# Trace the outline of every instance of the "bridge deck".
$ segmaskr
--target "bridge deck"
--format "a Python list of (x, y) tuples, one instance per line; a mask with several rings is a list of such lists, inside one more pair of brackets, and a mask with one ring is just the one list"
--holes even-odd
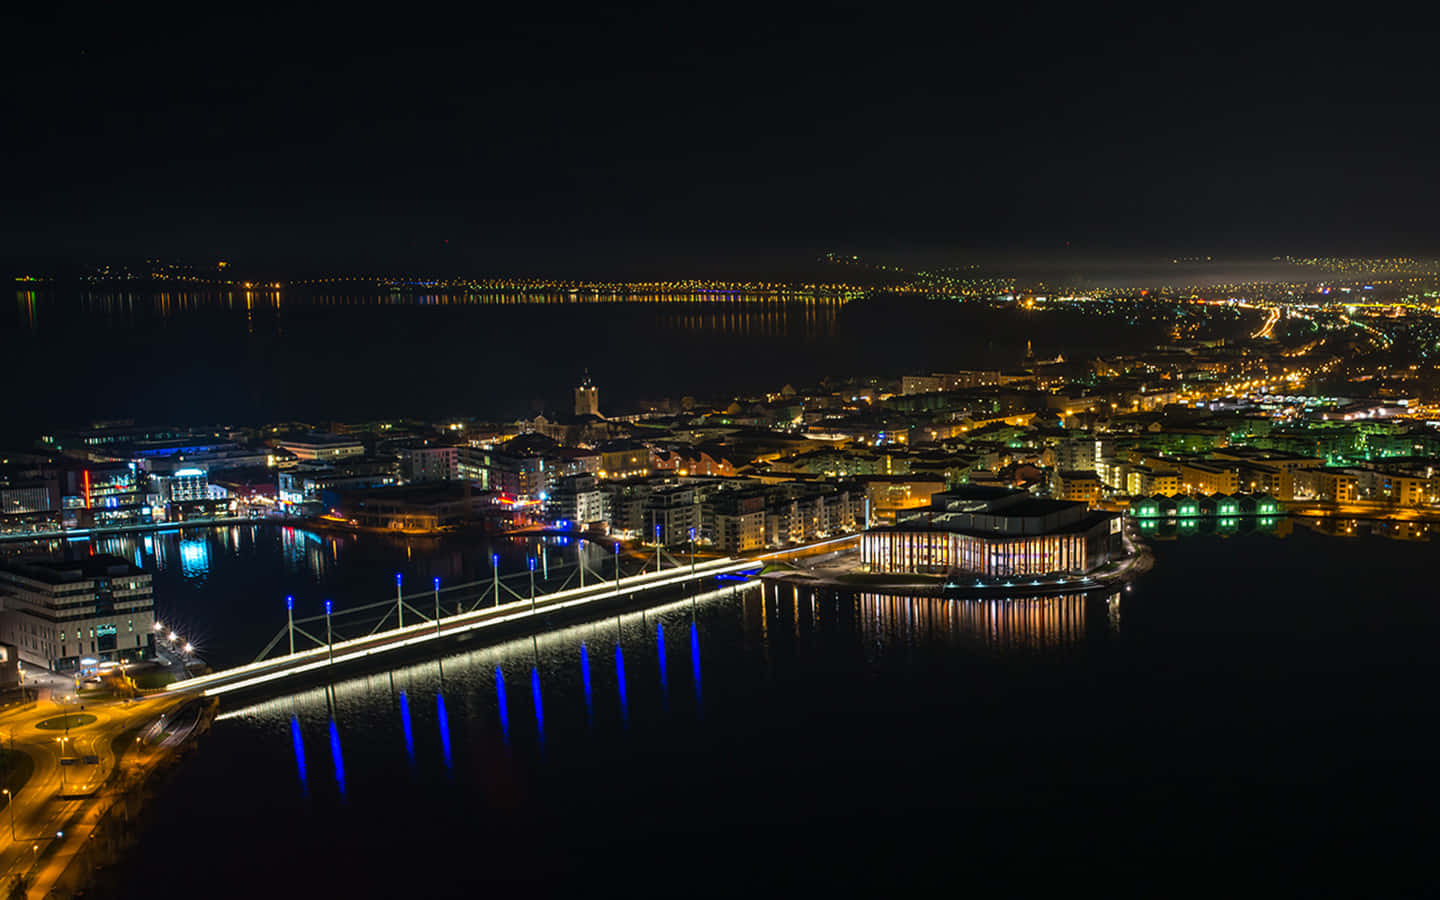
[(618, 595), (630, 595), (672, 587), (699, 579), (760, 569), (766, 562), (762, 559), (729, 559), (697, 563), (693, 569), (687, 566), (623, 578), (619, 582), (609, 581), (524, 599), (397, 628), (363, 637), (340, 641), (174, 683), (166, 688), (173, 692), (199, 692), (212, 697), (263, 684), (469, 632), (474, 632), (581, 606), (612, 600)]

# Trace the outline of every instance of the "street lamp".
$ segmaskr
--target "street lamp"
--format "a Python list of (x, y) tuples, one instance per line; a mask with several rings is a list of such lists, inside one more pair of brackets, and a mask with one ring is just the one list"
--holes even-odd
[(439, 596), (440, 582), (440, 578), (436, 576), (433, 580), (435, 612), (435, 626), (437, 637), (440, 633), (440, 600)]
[(293, 595), (286, 596), (287, 612), (287, 623), (289, 635), (289, 653), (293, 656), (295, 651), (294, 642), (293, 608), (294, 604), (294, 599)]
[[(65, 780), (65, 744), (69, 740), (68, 736), (55, 738), (60, 745), (60, 764), (61, 786), (61, 794), (63, 795), (66, 789)], [(67, 732), (68, 730), (68, 715), (67, 717)]]
[(402, 574), (397, 572), (395, 576), (397, 607), (397, 622), (399, 628), (403, 628), (403, 605), (401, 592), (402, 582)]
[(492, 553), (491, 559), (492, 565), (492, 589), (494, 597), (494, 606), (500, 605), (499, 584), (498, 568), (499, 556), (497, 553)]
[(7, 788), (2, 791), (7, 800), (6, 804), (9, 811), (11, 838), (13, 843), (15, 840), (14, 813), (13, 804), (14, 798), (11, 791)]
[(329, 662), (333, 664), (333, 634), (331, 625), (332, 601), (328, 599), (325, 602), (325, 611), (327, 627), (327, 645)]

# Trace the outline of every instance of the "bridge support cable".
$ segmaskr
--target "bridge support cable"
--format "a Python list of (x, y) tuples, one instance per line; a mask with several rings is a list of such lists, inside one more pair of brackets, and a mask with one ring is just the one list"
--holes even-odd
[[(486, 589), (477, 597), (473, 606), (470, 606), (466, 612), (474, 612), (479, 610), (482, 606), (486, 604), (487, 599), (491, 598), (492, 592), (491, 587), (487, 585)], [(499, 605), (493, 603), (490, 605)]]
[(308, 638), (316, 644), (316, 646), (321, 647), (327, 646), (327, 642), (324, 640), (317, 637), (298, 627), (296, 627), (295, 632)]
[(388, 620), (393, 609), (393, 605), (386, 603), (387, 607), (389, 607), (376, 624), (368, 633), (367, 636), (377, 633), (384, 625)]
[(288, 625), (279, 631), (276, 635), (259, 653), (252, 662), (258, 662), (265, 658), (270, 652), (286, 635), (290, 633), (290, 627)]
[(414, 613), (424, 621), (433, 623), (434, 619), (434, 615), (433, 610), (429, 613), (420, 610), (408, 603), (404, 603), (404, 608)]

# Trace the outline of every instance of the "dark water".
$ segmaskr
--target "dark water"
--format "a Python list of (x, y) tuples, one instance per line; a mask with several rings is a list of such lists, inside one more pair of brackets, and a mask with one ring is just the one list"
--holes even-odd
[(1298, 528), (1291, 536), (1192, 537), (1156, 544), (1157, 566), (1126, 593), (1006, 604), (750, 590), (451, 656), (229, 712), (148, 808), (134, 856), (108, 873), (104, 895), (148, 897), (162, 880), (208, 896), (484, 896), (499, 890), (541, 896), (626, 896), (1088, 892), (1123, 893), (1417, 893), (1432, 881), (1429, 848), (1438, 786), (1434, 722), (1440, 607), (1428, 586), (1431, 546), (1363, 536), (1343, 539)]
[(675, 298), (662, 302), (570, 302), (569, 296), (520, 298), (488, 295), (386, 296), (321, 296), (255, 291), (19, 291), (13, 304), (0, 307), (0, 334), (11, 370), (25, 374), (27, 386), (7, 396), (6, 426), (14, 441), (28, 443), (38, 431), (100, 419), (132, 418), (144, 422), (255, 424), (291, 420), (317, 422), (393, 417), (506, 419), (573, 410), (572, 389), (587, 368), (600, 389), (602, 413), (629, 410), (641, 400), (724, 397), (818, 383), (823, 377), (890, 376), (941, 369), (1019, 366), (1029, 339), (1042, 357), (1158, 343), (1168, 331), (1168, 313), (1153, 308), (1127, 314), (1123, 322), (1090, 311), (1040, 313), (904, 296), (851, 301), (736, 297), (726, 300)]

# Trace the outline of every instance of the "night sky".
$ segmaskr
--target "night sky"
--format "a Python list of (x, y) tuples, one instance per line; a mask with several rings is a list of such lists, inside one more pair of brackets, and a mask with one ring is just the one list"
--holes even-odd
[(1146, 18), (1098, 5), (955, 9), (939, 18), (929, 7), (880, 4), (796, 8), (710, 3), (625, 8), (542, 3), (414, 14), (409, 4), (313, 12), (198, 3), (162, 17), (127, 6), (34, 5), (22, 16), (7, 11), (3, 257), (13, 264), (154, 254), (305, 272), (393, 267), (463, 274), (688, 274), (775, 269), (825, 248), (945, 256), (962, 251), (1069, 252), (1434, 253), (1439, 243), (1435, 35), (1428, 24), (1349, 11), (1346, 18), (1264, 17), (1244, 9), (1154, 7)]

